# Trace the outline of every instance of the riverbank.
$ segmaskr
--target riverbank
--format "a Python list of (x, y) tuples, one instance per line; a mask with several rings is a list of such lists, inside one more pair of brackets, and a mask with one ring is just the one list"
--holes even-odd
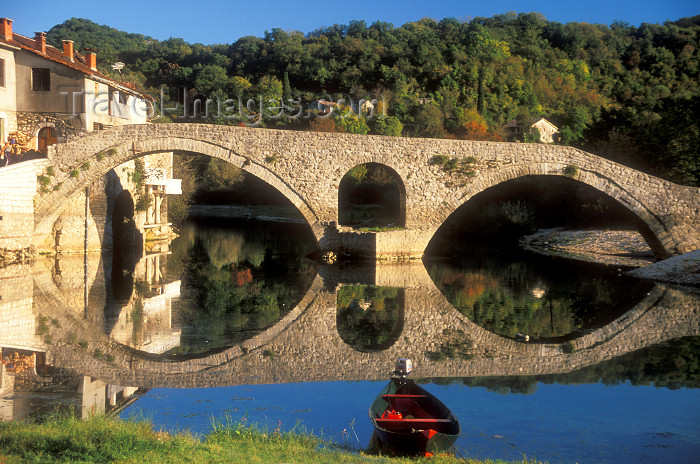
[(636, 268), (626, 272), (628, 275), (661, 283), (685, 286), (691, 288), (700, 288), (700, 250), (698, 250), (657, 262), (647, 244), (638, 232), (626, 230), (621, 231), (609, 230), (566, 230), (562, 228), (540, 230), (533, 234), (521, 238), (519, 243), (522, 248), (536, 253), (610, 265)]
[(302, 214), (297, 209), (292, 206), (254, 205), (190, 205), (189, 215), (193, 217), (212, 217), (234, 219), (255, 219), (263, 221), (294, 223), (305, 223), (306, 221)]
[(566, 230), (562, 228), (544, 229), (520, 239), (520, 246), (527, 250), (546, 255), (557, 256), (610, 265), (629, 267), (640, 267), (647, 266), (656, 262), (653, 253), (642, 237), (637, 231), (625, 230)]
[[(86, 463), (203, 463), (324, 463), (415, 464), (419, 463), (446, 464), (466, 463), (477, 464), (495, 464), (502, 461), (480, 461), (449, 456), (410, 459), (375, 456), (344, 450), (310, 434), (260, 430), (240, 424), (226, 425), (214, 425), (214, 430), (207, 436), (200, 438), (187, 433), (174, 435), (154, 430), (148, 422), (126, 421), (102, 416), (88, 419), (83, 421), (71, 418), (52, 418), (41, 424), (14, 422), (0, 422), (0, 464), (81, 462)], [(537, 461), (523, 459), (519, 464), (536, 464)]]

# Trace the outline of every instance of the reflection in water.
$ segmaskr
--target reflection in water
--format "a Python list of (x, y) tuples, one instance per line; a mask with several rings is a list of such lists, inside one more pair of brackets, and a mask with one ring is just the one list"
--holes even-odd
[(341, 286), (337, 292), (337, 329), (340, 336), (348, 345), (360, 351), (378, 351), (387, 349), (396, 341), (403, 331), (404, 309), (403, 289), (391, 287), (382, 287), (362, 285)]
[[(83, 257), (37, 262), (32, 268), (0, 269), (0, 346), (5, 359), (14, 352), (37, 355), (34, 368), (12, 373), (4, 363), (0, 367), (0, 417), (13, 421), (50, 410), (59, 402), (78, 407), (77, 411), (108, 411), (137, 397), (136, 387), (153, 390), (124, 414), (145, 413), (159, 427), (207, 432), (213, 417), (283, 422), (283, 429), (291, 429), (298, 419), (313, 430), (327, 430), (334, 439), (353, 422), (364, 447), (372, 430), (365, 413), (377, 390), (377, 384), (358, 380), (384, 380), (396, 357), (406, 355), (417, 361), (416, 376), (433, 378), (433, 391), (471, 425), (457, 445), (487, 458), (517, 459), (524, 453), (548, 461), (601, 461), (590, 454), (613, 431), (637, 427), (634, 436), (614, 437), (632, 450), (652, 446), (659, 429), (683, 435), (658, 452), (700, 451), (698, 430), (668, 417), (698, 416), (699, 295), (663, 286), (646, 287), (607, 268), (536, 257), (520, 258), (475, 254), (458, 265), (443, 263), (414, 264), (378, 264), (358, 271), (324, 265), (317, 276), (315, 264), (301, 257), (308, 249), (294, 237), (302, 232), (282, 226), (258, 227), (251, 221), (227, 224), (194, 223), (183, 228), (171, 252), (148, 255), (135, 264), (133, 292), (106, 325), (105, 307), (112, 304), (109, 260), (83, 263)], [(668, 413), (637, 426), (640, 405), (659, 400)], [(603, 448), (615, 462), (637, 462), (637, 455), (620, 456), (617, 447)], [(518, 332), (531, 334), (535, 342), (521, 344), (509, 338)], [(495, 435), (504, 435), (517, 447), (504, 452)], [(84, 311), (83, 282), (91, 282), (88, 311)], [(659, 462), (677, 458), (672, 454), (654, 454)], [(338, 414), (328, 417), (326, 405), (338, 405)], [(533, 393), (528, 395), (498, 395), (490, 391)], [(590, 389), (567, 386), (591, 381)], [(456, 311), (436, 286), (461, 310)], [(641, 388), (648, 383), (669, 388)], [(603, 390), (597, 382), (616, 386)]]
[(225, 348), (241, 341), (270, 326), (295, 306), (307, 290), (316, 273), (316, 264), (303, 256), (313, 248), (313, 238), (303, 225), (293, 224), (261, 223), (251, 227), (252, 221), (191, 221), (182, 226), (180, 237), (173, 241), (169, 273), (183, 275), (183, 296), (176, 304), (177, 321), (182, 330), (180, 344), (173, 353), (192, 354)]
[(543, 257), (530, 253), (511, 250), (507, 252), (474, 250), (463, 262), (447, 261), (427, 261), (426, 265), (434, 282), (456, 309), (477, 324), (492, 332), (508, 337), (515, 338), (517, 334), (527, 334), (531, 340), (554, 340), (562, 337), (570, 338), (610, 322), (644, 298), (652, 286), (635, 279), (624, 276), (618, 268), (563, 259)]

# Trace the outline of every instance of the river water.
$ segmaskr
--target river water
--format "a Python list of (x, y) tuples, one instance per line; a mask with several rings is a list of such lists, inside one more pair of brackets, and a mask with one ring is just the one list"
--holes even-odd
[(456, 451), (467, 457), (514, 460), (525, 456), (553, 463), (700, 462), (700, 294), (625, 277), (624, 269), (538, 255), (511, 249), (473, 246), (459, 257), (430, 259), (410, 265), (320, 265), (304, 256), (313, 249), (313, 237), (305, 224), (218, 218), (193, 220), (180, 227), (180, 237), (136, 261), (68, 256), (1, 273), (3, 286), (13, 285), (17, 292), (0, 300), (0, 344), (4, 359), (16, 362), (3, 368), (0, 386), (0, 420), (22, 420), (65, 409), (84, 416), (97, 412), (148, 418), (156, 428), (205, 434), (215, 422), (245, 422), (273, 430), (307, 430), (359, 450), (367, 446), (372, 430), (366, 411), (385, 382), (397, 356), (410, 356), (416, 364), (414, 376), (458, 415), (462, 428)]

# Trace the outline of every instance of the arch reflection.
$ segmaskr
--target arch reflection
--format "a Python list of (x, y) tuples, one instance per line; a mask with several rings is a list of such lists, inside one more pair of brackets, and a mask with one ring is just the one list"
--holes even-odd
[(336, 324), (338, 333), (342, 340), (354, 349), (362, 352), (383, 351), (392, 346), (403, 332), (405, 299), (403, 288), (366, 285), (344, 285), (337, 289), (337, 311)]

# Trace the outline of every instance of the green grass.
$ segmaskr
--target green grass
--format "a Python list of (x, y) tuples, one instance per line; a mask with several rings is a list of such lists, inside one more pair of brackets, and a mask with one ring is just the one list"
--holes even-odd
[[(416, 459), (383, 457), (350, 452), (334, 446), (310, 434), (295, 432), (270, 431), (238, 424), (214, 424), (212, 433), (200, 439), (189, 434), (173, 435), (155, 430), (146, 421), (127, 421), (99, 416), (83, 421), (68, 417), (52, 417), (42, 423), (0, 422), (0, 464), (79, 463), (135, 463), (139, 464), (162, 463), (306, 463), (372, 463), (403, 464), (416, 463), (447, 464), (468, 463), (477, 464), (495, 463), (490, 461), (461, 460), (453, 456), (443, 456)], [(521, 464), (532, 464), (537, 461), (523, 460)]]

